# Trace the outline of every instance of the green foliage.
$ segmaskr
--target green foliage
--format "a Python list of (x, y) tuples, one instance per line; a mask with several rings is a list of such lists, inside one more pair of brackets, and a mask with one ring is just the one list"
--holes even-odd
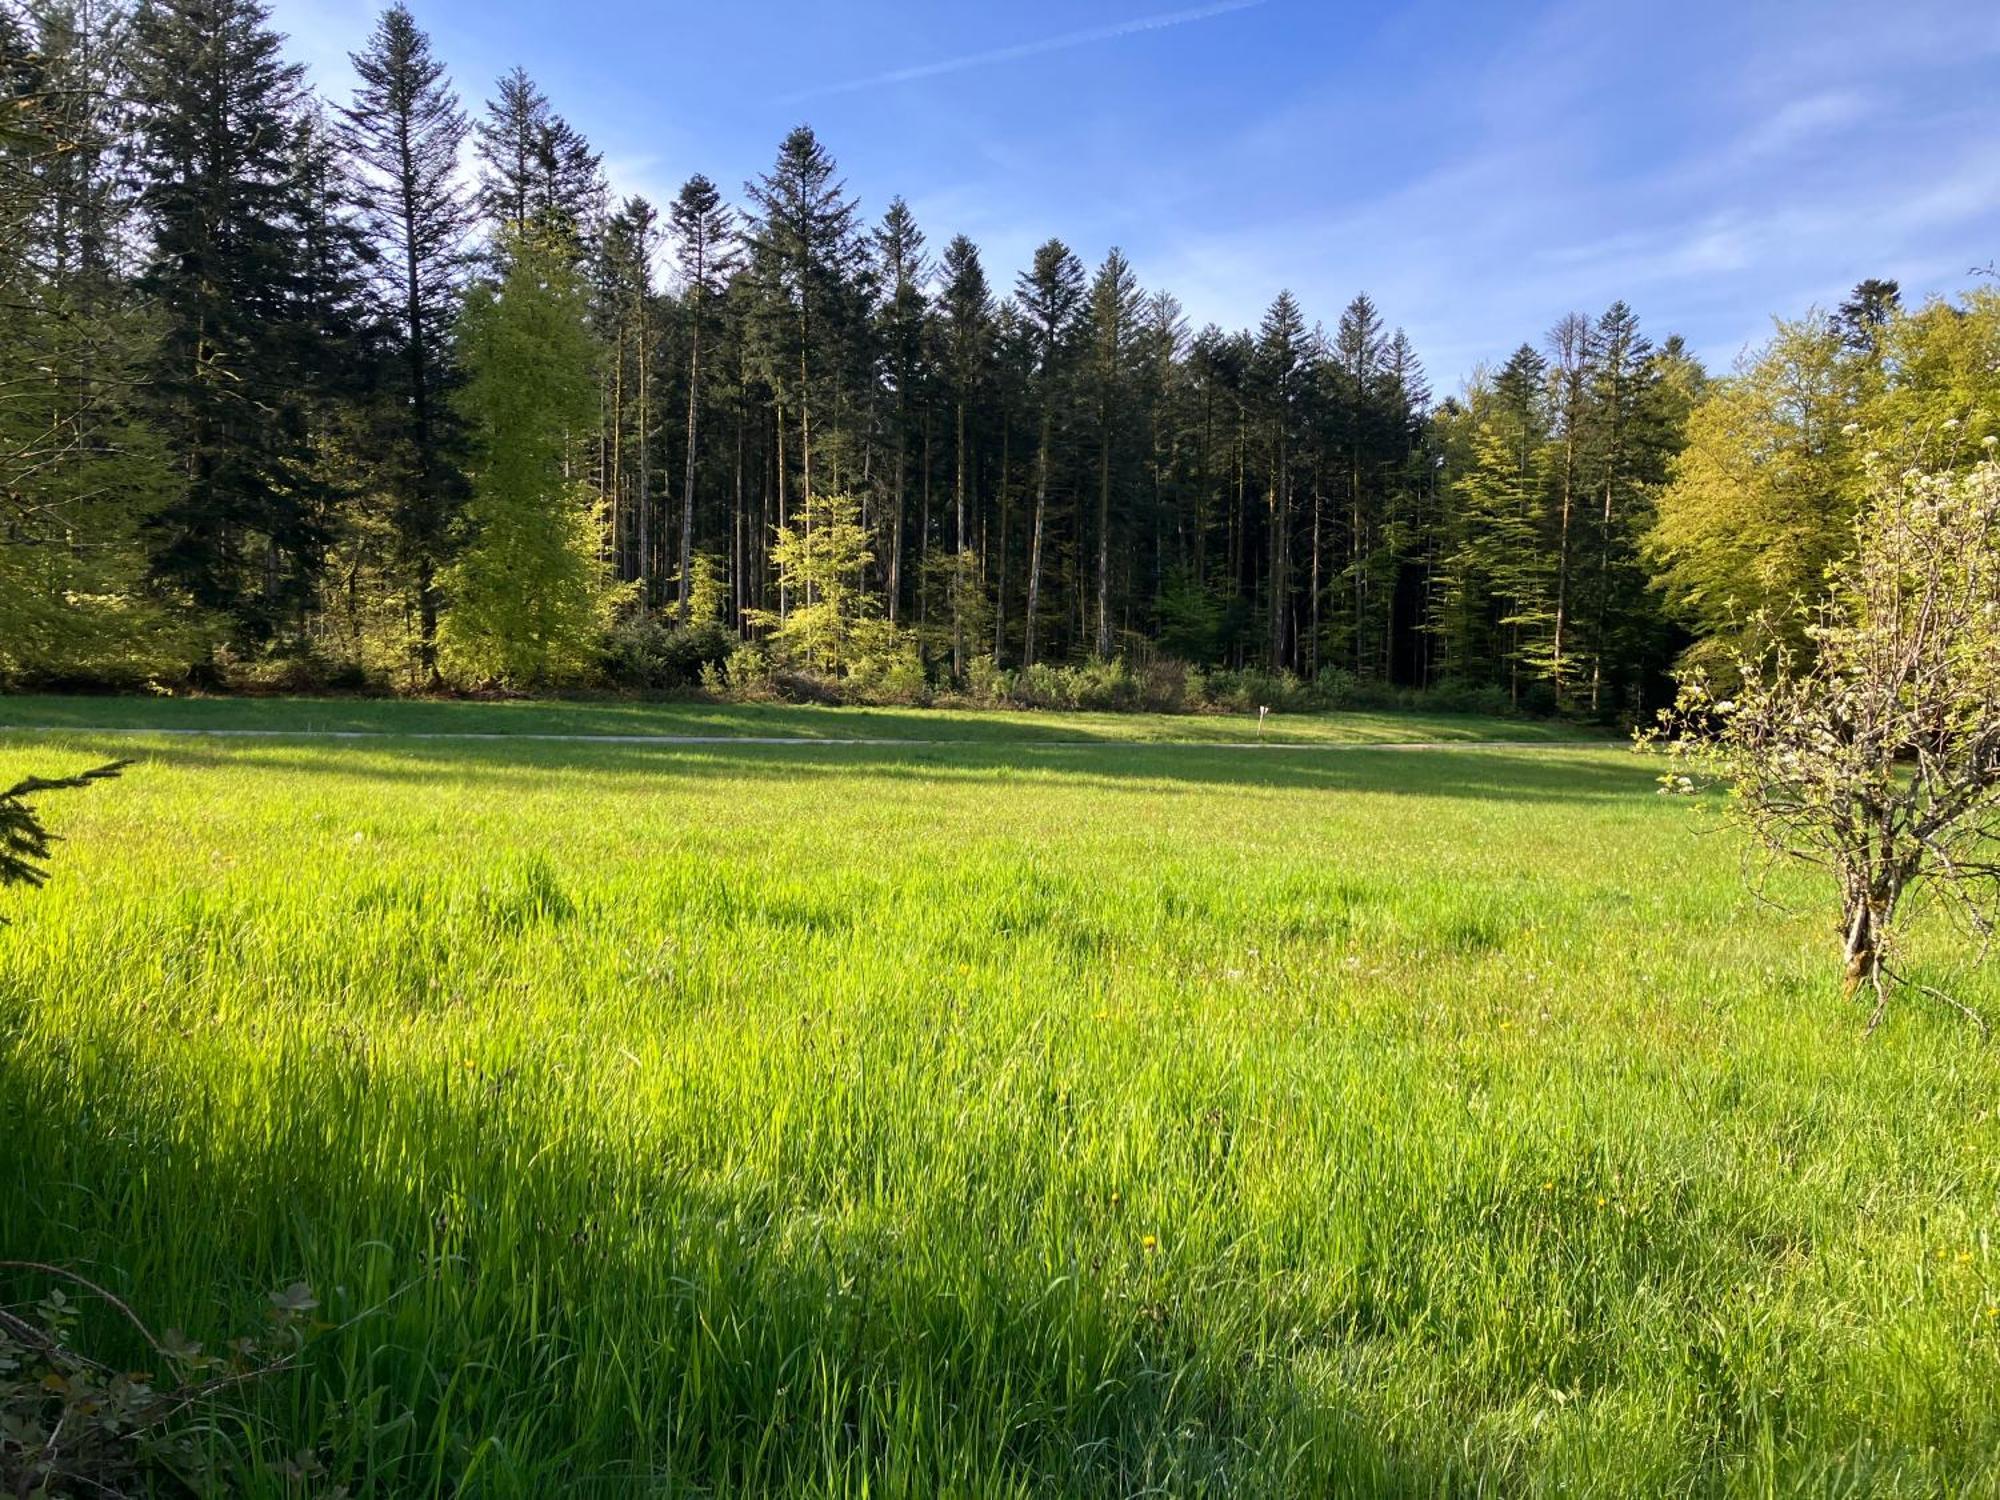
[(845, 673), (859, 658), (895, 649), (896, 629), (878, 617), (876, 598), (862, 587), (863, 571), (874, 561), (873, 538), (862, 522), (859, 502), (849, 495), (821, 493), (808, 498), (791, 524), (778, 528), (770, 549), (786, 607), (778, 611), (754, 610), (746, 615), (751, 626), (767, 631), (770, 650), (777, 662), (834, 675)]
[(925, 561), (919, 582), (929, 603), (925, 625), (917, 633), (923, 651), (950, 664), (962, 660), (968, 663), (982, 653), (978, 643), (990, 642), (993, 628), (993, 602), (984, 579), (979, 554), (970, 547), (961, 551), (936, 550)]
[[(903, 637), (890, 642), (883, 648), (858, 657), (850, 668), (846, 683), (850, 700), (864, 704), (915, 706), (929, 702), (930, 683), (918, 646), (914, 640)], [(991, 671), (991, 657), (973, 657), (972, 670), (976, 676), (984, 668)]]
[(1789, 627), (1799, 619), (1798, 606), (1819, 597), (1829, 569), (1849, 545), (1860, 453), (1868, 445), (1854, 419), (1852, 374), (1838, 329), (1821, 316), (1781, 325), (1774, 338), (1690, 414), (1687, 445), (1679, 456), (1648, 540), (1672, 608), (1704, 636), (1703, 655), (1720, 665), (1751, 638), (1760, 612)]
[(125, 232), (133, 206), (119, 167), (115, 96), (127, 85), (128, 19), (120, 12), (50, 4), (36, 7), (18, 37), (0, 24), (0, 108), (8, 122), (0, 141), (0, 364), (0, 683), (90, 681), (129, 685), (182, 672), (199, 643), (177, 626), (146, 589), (141, 522), (176, 493), (164, 443), (140, 416), (138, 396), (160, 332), (160, 318), (131, 288), (104, 252), (103, 238)]
[(1224, 601), (1190, 569), (1174, 569), (1165, 578), (1156, 607), (1158, 618), (1157, 640), (1160, 649), (1166, 654), (1197, 662), (1213, 661), (1220, 647), (1226, 612)]
[[(729, 582), (718, 559), (709, 553), (699, 553), (690, 558), (685, 579), (686, 617), (689, 623), (725, 623), (728, 605)], [(681, 580), (678, 574), (675, 581), (678, 596)]]
[[(54, 1282), (30, 1304), (0, 1308), (0, 1482), (10, 1494), (35, 1497), (156, 1493), (162, 1488), (193, 1493), (226, 1493), (260, 1474), (266, 1482), (302, 1484), (325, 1479), (325, 1468), (309, 1450), (287, 1459), (272, 1451), (268, 1434), (250, 1433), (249, 1453), (238, 1451), (229, 1433), (242, 1430), (229, 1398), (240, 1389), (289, 1369), (304, 1349), (316, 1300), (303, 1282), (270, 1293), (265, 1325), (256, 1333), (231, 1340), (226, 1355), (209, 1353), (176, 1328), (155, 1336), (122, 1299), (65, 1267), (0, 1260), (0, 1273)], [(134, 1371), (81, 1348), (86, 1303), (75, 1295), (80, 1288), (86, 1299), (116, 1313), (125, 1343), (134, 1347), (148, 1368)]]
[(1817, 600), (1851, 553), (1854, 519), (1867, 491), (1870, 454), (1893, 466), (1944, 462), (1962, 468), (1980, 459), (1982, 438), (2000, 429), (2000, 294), (1981, 288), (1953, 304), (1935, 302), (1911, 314), (1884, 306), (1867, 339), (1857, 341), (1846, 323), (1820, 316), (1780, 325), (1776, 336), (1692, 410), (1687, 441), (1661, 499), (1647, 545), (1672, 610), (1701, 636), (1687, 663), (1728, 674), (1732, 659), (1763, 641), (1760, 617), (1774, 624), (1786, 646), (1804, 647), (1805, 606)]
[(711, 671), (719, 670), (739, 644), (736, 639), (718, 620), (699, 619), (685, 628), (655, 616), (637, 616), (618, 622), (609, 632), (604, 646), (603, 675), (616, 686), (654, 690), (688, 689), (700, 686)]
[(768, 653), (756, 643), (740, 643), (731, 650), (719, 675), (707, 668), (703, 669), (702, 679), (704, 688), (713, 691), (719, 687), (736, 697), (754, 700), (769, 696), (773, 666)]
[(139, 7), (132, 41), (133, 148), (149, 259), (137, 284), (157, 308), (161, 328), (147, 368), (146, 401), (181, 483), (150, 520), (151, 564), (157, 577), (202, 608), (228, 617), (239, 640), (254, 645), (301, 631), (321, 580), (333, 532), (334, 484), (324, 443), (344, 414), (333, 411), (357, 372), (358, 240), (338, 203), (338, 175), (324, 128), (307, 101), (302, 66), (287, 60), (261, 0), (215, 0), (205, 4), (162, 3)]
[(602, 558), (603, 498), (575, 477), (595, 419), (594, 352), (583, 322), (584, 291), (561, 246), (526, 237), (511, 242), (506, 273), (498, 288), (477, 290), (466, 307), (460, 337), (468, 377), (460, 402), (477, 449), (465, 547), (442, 581), (448, 605), (441, 628), (441, 655), (448, 671), (462, 680), (533, 684), (569, 682), (587, 675), (597, 660), (599, 643), (630, 590), (614, 582)]

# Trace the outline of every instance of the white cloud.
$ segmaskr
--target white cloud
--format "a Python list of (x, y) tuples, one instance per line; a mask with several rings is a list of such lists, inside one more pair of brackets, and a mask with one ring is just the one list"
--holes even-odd
[(1210, 4), (1158, 14), (896, 69), (860, 78), (804, 90), (786, 96), (778, 102), (789, 103), (917, 81), (976, 68), (1019, 61), (1044, 54), (1173, 28), (1246, 10), (1265, 4), (1267, 0), (1220, 0)]

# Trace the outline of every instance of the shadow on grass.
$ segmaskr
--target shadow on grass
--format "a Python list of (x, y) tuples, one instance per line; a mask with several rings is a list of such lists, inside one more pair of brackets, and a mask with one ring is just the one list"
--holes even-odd
[(972, 743), (947, 746), (764, 745), (636, 746), (598, 744), (390, 741), (275, 749), (258, 742), (191, 742), (149, 744), (140, 753), (147, 762), (192, 770), (257, 769), (273, 773), (409, 784), (475, 784), (508, 793), (574, 790), (586, 779), (608, 777), (634, 780), (832, 782), (856, 780), (989, 785), (997, 792), (1043, 782), (1154, 794), (1172, 790), (1315, 791), (1430, 798), (1576, 803), (1638, 797), (1652, 788), (1658, 769), (1645, 760), (1538, 748), (1400, 750), (1353, 746), (1300, 749), (1161, 746), (1116, 742), (1098, 746), (1045, 747)]
[[(293, 699), (147, 699), (0, 695), (0, 723), (88, 732), (92, 728), (318, 734), (617, 735), (779, 736), (830, 740), (862, 738), (997, 744), (1074, 742), (1143, 744), (1149, 738), (1252, 742), (1260, 737), (1254, 714), (1174, 714), (1085, 711), (915, 709), (655, 701), (531, 701), (492, 703), (433, 701)], [(1588, 737), (1588, 731), (1557, 722), (1416, 711), (1277, 715), (1265, 731), (1271, 743), (1343, 743), (1326, 730), (1349, 726), (1409, 740), (1507, 740), (1527, 743)]]
[[(338, 1325), (310, 1349), (299, 1373), (250, 1390), (242, 1425), (278, 1456), (312, 1451), (361, 1493), (1071, 1495), (1299, 1493), (1387, 1496), (1440, 1494), (1446, 1481), (1394, 1453), (1354, 1415), (1300, 1392), (1288, 1367), (1182, 1337), (1087, 1260), (1051, 1283), (1041, 1263), (961, 1224), (902, 1223), (888, 1202), (835, 1218), (808, 1182), (746, 1181), (730, 1192), (725, 1177), (555, 1125), (508, 1091), (551, 1087), (549, 1079), (476, 1076), (431, 1082), (372, 1075), (366, 1054), (328, 1048), (308, 1060), (298, 1096), (252, 1139), (215, 1137), (204, 1101), (144, 1092), (141, 1043), (97, 1037), (75, 1088), (0, 1076), (0, 1099), (16, 1126), (0, 1147), (0, 1186), (34, 1211), (0, 1224), (0, 1254), (82, 1265), (153, 1319), (207, 1338), (254, 1321), (267, 1288), (306, 1279)], [(291, 1493), (271, 1476), (247, 1476), (246, 1492)], [(30, 1289), (0, 1273), (0, 1301)]]

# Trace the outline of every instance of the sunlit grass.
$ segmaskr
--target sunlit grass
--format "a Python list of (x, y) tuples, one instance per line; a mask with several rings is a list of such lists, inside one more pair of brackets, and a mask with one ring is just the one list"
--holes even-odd
[[(6, 900), (0, 964), (0, 1255), (64, 1260), (108, 1280), (150, 1318), (216, 1340), (241, 1327), (269, 1287), (309, 1280), (332, 1323), (383, 1304), (258, 1395), (257, 1418), (363, 1493), (840, 1495), (1991, 1493), (2000, 1483), (1999, 1061), (1948, 1015), (1905, 1007), (1864, 1044), (1821, 919), (1757, 906), (1726, 837), (1695, 837), (1685, 802), (1653, 796), (1653, 767), (1618, 748), (1263, 753), (1176, 745), (637, 746), (465, 741), (96, 740), (0, 735), (0, 778), (139, 753), (126, 780), (47, 805), (68, 843), (45, 893)], [(426, 710), (354, 705), (380, 728)]]

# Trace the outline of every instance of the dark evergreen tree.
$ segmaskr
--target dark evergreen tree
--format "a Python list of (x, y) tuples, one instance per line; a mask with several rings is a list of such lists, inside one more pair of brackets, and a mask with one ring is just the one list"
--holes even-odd
[(638, 584), (636, 597), (642, 609), (649, 608), (660, 589), (653, 458), (657, 428), (654, 372), (660, 346), (652, 261), (659, 236), (657, 211), (646, 199), (633, 195), (606, 219), (592, 247), (595, 294), (593, 318), (603, 351), (601, 374), (601, 428), (597, 456), (598, 484), (607, 502), (607, 543), (620, 579)]
[(991, 350), (993, 305), (978, 251), (969, 238), (959, 234), (947, 245), (941, 264), (943, 283), (937, 303), (943, 321), (955, 425), (955, 462), (954, 485), (956, 536), (952, 565), (953, 674), (962, 678), (966, 669), (967, 643), (962, 611), (963, 595), (972, 583), (963, 575), (971, 557), (970, 505), (977, 504), (971, 416), (981, 399)]
[(1097, 450), (1097, 482), (1094, 650), (1099, 657), (1109, 659), (1114, 648), (1111, 567), (1113, 551), (1114, 499), (1130, 442), (1132, 382), (1143, 299), (1133, 268), (1115, 246), (1107, 255), (1092, 283), (1087, 306), (1088, 327), (1086, 364)]
[(1836, 311), (1834, 322), (1846, 345), (1857, 353), (1873, 354), (1877, 347), (1881, 330), (1902, 307), (1899, 283), (1893, 279), (1868, 278), (1860, 282)]
[(1652, 345), (1639, 330), (1637, 315), (1620, 300), (1602, 314), (1593, 329), (1593, 484), (1597, 501), (1590, 557), (1585, 558), (1588, 608), (1589, 708), (1595, 713), (1633, 684), (1626, 669), (1657, 614), (1650, 600), (1639, 553), (1641, 539), (1651, 520), (1651, 490), (1665, 477), (1659, 430), (1653, 419), (1651, 396), (1658, 377), (1651, 361)]
[(1025, 601), (1023, 665), (1035, 663), (1049, 519), (1050, 474), (1054, 464), (1058, 416), (1069, 400), (1077, 332), (1085, 295), (1085, 271), (1079, 259), (1059, 240), (1052, 239), (1037, 249), (1031, 269), (1020, 274), (1016, 296), (1021, 305), (1034, 367), (1030, 386), (1038, 423), (1035, 466), (1035, 494)]
[(557, 113), (523, 68), (517, 67), (499, 80), (497, 90), (475, 132), (481, 168), (479, 207), (497, 229), (530, 232), (568, 242), (580, 253), (584, 237), (604, 211), (606, 190), (600, 159), (579, 132)]
[(1299, 400), (1311, 353), (1303, 314), (1289, 290), (1281, 291), (1262, 319), (1256, 346), (1254, 376), (1263, 407), (1264, 440), (1268, 462), (1267, 487), (1269, 556), (1265, 582), (1267, 604), (1267, 663), (1273, 671), (1292, 666), (1289, 606), (1293, 512), (1293, 463), (1299, 436)]
[[(829, 434), (814, 435), (815, 412), (830, 404), (825, 398), (857, 332), (855, 287), (860, 275), (863, 249), (856, 227), (858, 209), (837, 177), (834, 161), (807, 126), (787, 134), (772, 170), (746, 186), (754, 211), (749, 227), (750, 267), (759, 295), (758, 309), (765, 332), (769, 376), (780, 400), (796, 417), (801, 496), (813, 495), (815, 444), (828, 442)], [(780, 464), (780, 525), (784, 524), (783, 463)]]
[(329, 540), (321, 482), (315, 473), (309, 413), (318, 360), (335, 353), (313, 345), (305, 302), (307, 270), (301, 236), (307, 214), (295, 152), (303, 93), (300, 68), (285, 62), (261, 0), (151, 0), (138, 18), (134, 74), (136, 153), (152, 253), (141, 282), (158, 307), (163, 329), (150, 382), (154, 412), (178, 469), (182, 492), (155, 517), (154, 566), (161, 578), (203, 607), (231, 617), (242, 640), (257, 645), (303, 625)]
[(683, 626), (688, 623), (693, 565), (697, 475), (704, 372), (703, 351), (729, 278), (737, 267), (734, 212), (723, 203), (713, 183), (698, 173), (685, 183), (668, 211), (681, 277), (688, 352), (686, 428), (676, 593), (676, 613)]
[(378, 481), (389, 494), (399, 565), (415, 604), (417, 666), (425, 682), (437, 676), (438, 571), (448, 561), (452, 525), (466, 497), (462, 426), (449, 397), (458, 380), (450, 337), (465, 279), (465, 247), (474, 212), (457, 174), (469, 127), (442, 65), (405, 5), (397, 2), (382, 13), (365, 49), (351, 58), (359, 80), (353, 103), (343, 112), (343, 138), (378, 255), (374, 270), (395, 353), (382, 382), (396, 429)]
[(872, 276), (879, 295), (875, 316), (875, 343), (881, 352), (883, 377), (888, 386), (887, 405), (893, 468), (890, 480), (888, 558), (884, 583), (889, 621), (898, 621), (904, 588), (905, 529), (912, 418), (923, 370), (925, 323), (928, 310), (925, 287), (930, 277), (923, 236), (903, 199), (895, 198), (871, 238)]

